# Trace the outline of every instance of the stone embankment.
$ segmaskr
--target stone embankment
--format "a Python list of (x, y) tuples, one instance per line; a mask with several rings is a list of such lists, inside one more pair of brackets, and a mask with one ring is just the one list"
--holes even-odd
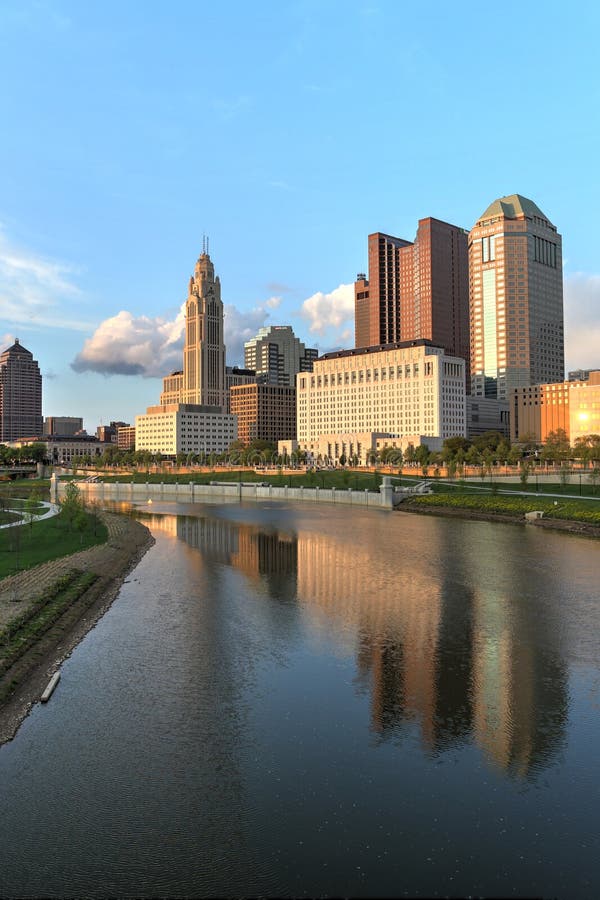
[[(119, 502), (140, 503), (163, 501), (183, 503), (239, 501), (263, 501), (267, 500), (290, 502), (330, 503), (392, 510), (398, 501), (389, 476), (384, 476), (379, 491), (310, 487), (275, 486), (259, 482), (222, 482), (214, 481), (208, 484), (192, 482), (179, 484), (174, 482), (155, 483), (115, 482), (104, 482), (100, 480), (88, 480), (76, 482), (87, 503)], [(53, 476), (51, 480), (51, 498), (55, 502), (63, 496), (66, 489), (66, 483), (58, 480)]]
[(60, 577), (74, 570), (94, 573), (99, 576), (93, 585), (43, 634), (38, 642), (6, 672), (0, 678), (0, 696), (10, 686), (12, 694), (0, 706), (0, 744), (13, 737), (21, 721), (41, 694), (50, 676), (110, 606), (127, 574), (137, 563), (154, 542), (146, 526), (129, 517), (101, 512), (108, 529), (108, 539), (106, 543), (43, 564), (0, 580), (0, 628), (29, 610), (43, 593), (54, 585)]

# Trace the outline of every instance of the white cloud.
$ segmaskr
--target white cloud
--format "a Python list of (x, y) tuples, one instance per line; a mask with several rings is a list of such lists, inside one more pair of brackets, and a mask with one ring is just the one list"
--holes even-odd
[(340, 330), (344, 339), (353, 335), (354, 311), (354, 284), (342, 284), (329, 293), (317, 292), (303, 302), (300, 313), (303, 318), (309, 321), (309, 331), (324, 337), (329, 329), (335, 329), (339, 334)]
[(566, 371), (582, 368), (600, 368), (600, 275), (587, 275), (583, 273), (575, 273), (566, 277), (564, 282), (565, 342)]
[(16, 324), (37, 325), (74, 330), (90, 330), (91, 324), (73, 315), (69, 307), (76, 310), (81, 301), (81, 292), (72, 279), (76, 272), (74, 267), (58, 261), (45, 259), (15, 246), (9, 241), (0, 227), (0, 317), (4, 321)]
[(173, 320), (143, 316), (135, 317), (129, 312), (121, 311), (116, 315), (105, 320), (98, 326), (91, 338), (86, 340), (82, 349), (71, 365), (76, 372), (92, 371), (107, 375), (140, 375), (146, 377), (160, 377), (182, 367), (182, 359), (185, 303)]
[[(185, 315), (185, 302), (174, 319), (170, 320), (161, 317), (133, 316), (130, 312), (121, 311), (116, 315), (105, 320), (97, 327), (92, 337), (86, 340), (82, 349), (71, 365), (78, 372), (91, 371), (107, 375), (137, 375), (145, 377), (163, 377), (171, 372), (182, 368)], [(255, 335), (259, 328), (264, 325), (271, 311), (280, 305), (281, 297), (271, 297), (248, 312), (240, 312), (234, 305), (224, 305), (224, 333), (228, 364), (243, 364), (243, 343)]]

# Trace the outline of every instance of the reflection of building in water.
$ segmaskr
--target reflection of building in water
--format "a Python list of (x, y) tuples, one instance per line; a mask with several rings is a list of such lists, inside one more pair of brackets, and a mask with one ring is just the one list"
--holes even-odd
[(240, 570), (246, 577), (266, 583), (272, 596), (284, 599), (294, 599), (296, 592), (297, 552), (297, 540), (295, 535), (277, 531), (267, 532), (258, 527), (221, 519), (179, 516), (177, 520), (177, 536), (189, 545), (198, 549), (212, 560)]
[[(478, 584), (473, 603), (473, 642), (474, 654), (473, 687), (474, 729), (476, 740), (497, 764), (522, 776), (547, 763), (562, 745), (568, 711), (567, 674), (550, 608), (539, 610), (537, 604), (553, 594), (550, 585), (544, 590), (545, 571), (515, 566), (509, 570), (503, 584), (490, 584), (485, 560), (472, 551), (468, 557), (473, 583)], [(513, 544), (507, 535), (507, 554)], [(503, 549), (500, 544), (497, 553), (502, 557)]]
[(525, 776), (531, 769), (544, 764), (561, 747), (568, 710), (566, 669), (557, 647), (541, 649), (539, 635), (534, 640), (527, 640), (527, 631), (531, 629), (531, 622), (522, 621), (527, 617), (527, 594), (517, 593), (518, 603), (511, 602), (512, 598), (495, 593), (477, 594), (475, 606), (476, 616), (474, 644), (475, 656), (474, 681), (474, 727), (477, 741), (497, 764)]
[(520, 777), (546, 764), (561, 745), (567, 716), (566, 671), (549, 609), (542, 616), (535, 603), (551, 593), (539, 580), (552, 575), (506, 564), (514, 549), (514, 534), (497, 531), (495, 542), (467, 540), (446, 527), (429, 526), (430, 545), (437, 548), (432, 562), (422, 554), (391, 555), (379, 531), (362, 530), (359, 541), (344, 541), (344, 534), (302, 531), (297, 535), (219, 518), (158, 517), (161, 526), (200, 551), (199, 560), (232, 566), (278, 599), (298, 601), (315, 630), (327, 637), (332, 627), (358, 638), (358, 683), (370, 692), (372, 728), (384, 737), (411, 721), (418, 723), (425, 746), (434, 754), (468, 738), (474, 739), (491, 759)]
[[(448, 568), (445, 575), (423, 565), (423, 557), (390, 559), (365, 532), (359, 545), (322, 534), (299, 533), (298, 544), (298, 597), (307, 609), (320, 609), (356, 627), (360, 637), (357, 663), (361, 683), (370, 689), (372, 727), (384, 735), (408, 720), (418, 720), (424, 742), (435, 753), (472, 736), (492, 759), (520, 776), (545, 763), (561, 744), (567, 712), (566, 673), (559, 651), (552, 640), (526, 639), (539, 628), (534, 607), (526, 602), (512, 603), (512, 597), (526, 598), (535, 586), (515, 583), (512, 571), (508, 594), (474, 592), (469, 584), (488, 584), (490, 561), (479, 554), (481, 549), (455, 541), (440, 558)], [(507, 567), (495, 559), (494, 565), (500, 572)], [(473, 578), (473, 566), (482, 570)], [(315, 614), (316, 628), (322, 620)], [(509, 556), (499, 548), (503, 560)]]
[(342, 541), (323, 534), (300, 533), (298, 540), (298, 597), (309, 608), (313, 604), (355, 625), (360, 635), (358, 666), (363, 682), (370, 676), (372, 723), (375, 730), (382, 732), (408, 718), (420, 719), (424, 738), (430, 742), (436, 709), (436, 662), (441, 603), (439, 582), (403, 558), (401, 564), (384, 556), (374, 537), (371, 541), (367, 532), (362, 534), (360, 544)]

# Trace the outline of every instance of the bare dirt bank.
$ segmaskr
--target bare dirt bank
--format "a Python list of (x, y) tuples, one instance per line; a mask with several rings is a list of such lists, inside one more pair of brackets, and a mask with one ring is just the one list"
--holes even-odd
[(108, 609), (115, 598), (123, 581), (154, 542), (149, 530), (135, 519), (106, 512), (101, 512), (109, 533), (107, 543), (41, 565), (0, 581), (0, 624), (5, 624), (15, 617), (27, 611), (34, 601), (62, 575), (74, 570), (94, 572), (98, 577), (94, 584), (76, 601), (65, 612), (13, 666), (0, 677), (0, 694), (10, 691), (10, 695), (0, 702), (0, 744), (13, 738), (19, 726), (41, 694), (52, 674)]
[(547, 518), (536, 519), (527, 524), (522, 515), (510, 515), (490, 513), (475, 510), (444, 507), (426, 507), (414, 505), (409, 502), (404, 502), (397, 509), (402, 512), (449, 517), (477, 521), (500, 522), (518, 525), (530, 524), (534, 527), (542, 528), (593, 537), (600, 537), (600, 527), (586, 523)]

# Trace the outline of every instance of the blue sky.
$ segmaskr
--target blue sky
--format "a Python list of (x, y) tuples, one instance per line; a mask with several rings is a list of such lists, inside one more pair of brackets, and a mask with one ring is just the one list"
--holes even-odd
[(243, 363), (242, 344), (263, 324), (291, 324), (301, 339), (323, 351), (353, 344), (352, 281), (366, 266), (367, 234), (377, 229), (413, 240), (419, 218), (431, 215), (469, 229), (494, 198), (517, 192), (533, 199), (563, 234), (567, 367), (600, 366), (600, 270), (597, 211), (600, 207), (600, 82), (597, 43), (600, 13), (595, 3), (422, 4), (367, 0), (275, 2), (61, 2), (57, 0), (2, 0), (0, 9), (0, 337), (3, 348), (16, 335), (38, 360), (44, 375), (44, 415), (83, 415), (88, 431), (111, 419), (129, 420), (159, 399), (160, 377), (181, 363), (181, 304), (205, 233), (222, 283), (229, 363)]

